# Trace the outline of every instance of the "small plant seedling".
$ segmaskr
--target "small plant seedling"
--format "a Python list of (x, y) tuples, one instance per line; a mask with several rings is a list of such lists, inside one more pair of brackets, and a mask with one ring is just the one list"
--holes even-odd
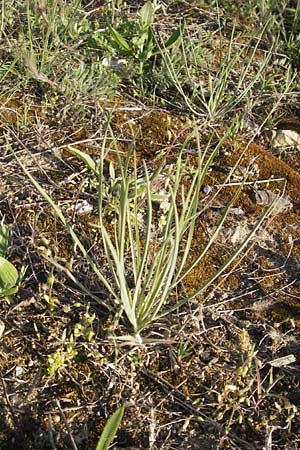
[(145, 62), (154, 56), (159, 54), (176, 43), (182, 34), (183, 28), (181, 24), (163, 44), (161, 47), (156, 44), (152, 30), (152, 26), (154, 21), (155, 13), (159, 8), (158, 2), (147, 1), (140, 10), (139, 15), (140, 18), (138, 31), (136, 36), (135, 36), (129, 41), (112, 26), (109, 27), (110, 37), (110, 43), (112, 47), (122, 54), (128, 55), (138, 60), (140, 64), (139, 69), (140, 74), (142, 74)]

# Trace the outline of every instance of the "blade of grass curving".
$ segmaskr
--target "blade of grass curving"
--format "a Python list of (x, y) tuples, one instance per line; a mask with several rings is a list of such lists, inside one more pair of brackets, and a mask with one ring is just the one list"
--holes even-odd
[(177, 303), (173, 306), (160, 313), (157, 317), (158, 318), (165, 316), (182, 306), (194, 298), (209, 287), (239, 256), (247, 246), (263, 223), (272, 211), (276, 200), (276, 198), (260, 218), (255, 225), (243, 242), (239, 245), (237, 249), (225, 262), (209, 279), (198, 288), (194, 290), (192, 294), (189, 295)]
[(116, 243), (119, 256), (119, 261), (124, 265), (124, 261), (126, 238), (126, 231), (127, 217), (129, 202), (129, 187), (130, 181), (128, 176), (128, 170), (131, 153), (129, 149), (124, 163), (122, 163), (119, 153), (118, 154), (119, 166), (121, 173), (121, 177), (119, 199), (118, 225), (117, 232), (118, 230)]
[[(196, 110), (193, 104), (189, 99), (184, 90), (180, 81), (177, 76), (175, 68), (170, 56), (166, 50), (163, 43), (161, 46), (157, 44), (161, 57), (165, 64), (168, 73), (173, 83), (175, 88), (183, 99), (188, 109), (196, 116), (204, 116), (203, 111)], [(182, 46), (184, 41), (183, 36), (183, 32), (180, 36), (181, 44)]]
[[(98, 196), (98, 220), (100, 232), (101, 232), (103, 225), (103, 187), (105, 182), (104, 179), (104, 163), (106, 147), (109, 132), (113, 140), (115, 139), (110, 126), (111, 120), (114, 111), (114, 107), (108, 115), (105, 126), (104, 131), (103, 139), (101, 147), (100, 154), (99, 167), (97, 168), (98, 180), (97, 190)], [(110, 271), (116, 280), (116, 276), (114, 267), (113, 262), (110, 256), (105, 239), (102, 239), (103, 245), (106, 261), (108, 264)]]
[(120, 261), (120, 256), (117, 251), (112, 242), (109, 235), (103, 225), (102, 230), (103, 236), (106, 242), (108, 248), (114, 261), (116, 269), (116, 282), (120, 290), (120, 300), (128, 319), (135, 330), (137, 329), (137, 321), (135, 312), (132, 306), (132, 297), (126, 280), (126, 276), (124, 262), (122, 258)]
[(155, 320), (157, 313), (161, 308), (162, 304), (165, 302), (169, 287), (173, 277), (176, 266), (179, 247), (179, 238), (180, 234), (179, 225), (179, 219), (174, 194), (171, 199), (173, 206), (172, 220), (174, 220), (175, 226), (174, 237), (172, 234), (168, 239), (168, 243), (170, 243), (170, 250), (166, 245), (161, 247), (161, 255), (160, 262), (164, 262), (163, 266), (158, 265), (156, 272), (157, 277), (153, 281), (148, 294), (142, 305), (138, 305), (138, 311), (137, 315), (141, 328), (145, 326), (145, 324)]
[(276, 200), (275, 199), (265, 212), (257, 222), (252, 231), (248, 234), (247, 238), (243, 241), (237, 249), (227, 260), (207, 281), (203, 286), (193, 292), (195, 293), (188, 297), (189, 300), (193, 298), (197, 295), (204, 290), (224, 272), (241, 253), (244, 250), (268, 216), (273, 209)]
[(146, 294), (142, 297), (144, 301), (137, 304), (138, 316), (142, 317), (146, 315), (146, 311), (149, 311), (158, 296), (162, 299), (161, 295), (162, 289), (165, 284), (167, 276), (170, 271), (170, 268), (172, 261), (172, 259), (168, 257), (166, 260), (166, 255), (169, 256), (170, 252), (168, 247), (168, 252), (163, 252), (161, 249), (159, 257), (164, 257), (163, 261), (164, 263), (163, 267), (156, 265), (152, 276), (146, 285), (146, 282), (144, 285), (147, 290)]
[(6, 71), (2, 70), (2, 65), (1, 68), (1, 73), (5, 72), (4, 73), (3, 75), (0, 79), (1, 86), (4, 80), (9, 74), (10, 72), (14, 73), (15, 71), (13, 70), (15, 65), (18, 63), (19, 59), (20, 58), (15, 58), (7, 67), (7, 65), (3, 63), (4, 68), (5, 66), (5, 70)]
[(138, 218), (138, 201), (139, 193), (137, 179), (138, 178), (137, 171), (136, 155), (134, 151), (133, 155), (134, 159), (134, 173), (133, 177), (134, 181), (134, 185), (133, 187), (134, 193), (132, 201), (132, 209), (130, 203), (128, 203), (127, 208), (127, 220), (128, 226), (127, 226), (129, 245), (131, 254), (132, 268), (135, 287), (137, 282), (137, 271), (140, 263), (141, 253), (141, 246), (139, 229)]
[(119, 261), (124, 265), (124, 258), (126, 238), (126, 229), (128, 206), (129, 199), (128, 196), (128, 189), (129, 191), (128, 180), (122, 178), (120, 193), (119, 205), (117, 235), (117, 250), (119, 257)]
[[(215, 241), (218, 236), (232, 206), (239, 196), (241, 191), (243, 187), (243, 185), (239, 186), (239, 187), (234, 195), (230, 201), (224, 209), (224, 211), (218, 224), (215, 231), (214, 232), (209, 241), (203, 250), (200, 254), (188, 268), (181, 274), (179, 278), (174, 281), (176, 285), (182, 281), (197, 265), (205, 255), (207, 253), (211, 246)], [(175, 285), (171, 287), (174, 289)]]
[[(184, 250), (179, 266), (177, 270), (177, 274), (181, 272), (189, 253), (195, 226), (197, 215), (200, 189), (201, 189), (203, 175), (201, 170), (202, 168), (199, 135), (197, 128), (196, 127), (194, 131), (198, 145), (198, 166), (194, 175), (191, 183), (189, 187), (187, 195), (184, 194), (184, 189), (182, 189), (182, 208), (180, 216), (180, 235), (179, 239), (182, 240), (183, 236), (188, 228), (188, 235), (185, 243)], [(175, 279), (177, 276), (175, 274)]]
[(162, 244), (155, 256), (153, 261), (151, 261), (151, 267), (147, 274), (143, 283), (143, 302), (139, 302), (137, 306), (139, 313), (140, 318), (145, 315), (145, 311), (149, 309), (149, 305), (153, 304), (156, 298), (161, 292), (168, 274), (170, 266), (172, 261), (169, 255), (172, 250), (171, 240), (171, 236), (169, 236), (168, 239), (163, 239)]
[[(152, 211), (151, 184), (149, 179), (149, 175), (146, 164), (144, 161), (144, 168), (146, 180), (147, 194), (147, 208), (146, 231), (144, 241), (143, 249), (141, 258), (138, 265), (137, 277), (135, 287), (133, 298), (133, 308), (136, 309), (138, 303), (144, 299), (144, 295), (140, 298), (138, 297), (142, 294), (141, 289), (142, 283), (147, 271), (146, 266), (149, 255), (149, 250), (151, 239)], [(140, 245), (139, 241), (136, 245)]]
[(72, 145), (68, 145), (66, 148), (67, 152), (68, 151), (75, 156), (82, 160), (86, 165), (95, 175), (99, 175), (98, 168), (95, 162), (91, 157), (91, 156), (84, 152), (77, 149), (73, 146)]
[(47, 27), (45, 36), (43, 36), (43, 45), (40, 64), (39, 70), (42, 72), (44, 71), (44, 66), (47, 59), (49, 55), (50, 48), (51, 34), (55, 34), (53, 32), (57, 15), (57, 10), (58, 0), (53, 0), (52, 4), (51, 5), (51, 11), (50, 16), (48, 19), (48, 25)]
[[(241, 73), (238, 82), (237, 86), (237, 90), (239, 90), (243, 86), (245, 82), (246, 76), (253, 62), (253, 60), (258, 49), (261, 44), (261, 41), (269, 24), (270, 20), (271, 19), (268, 19), (262, 28), (256, 40), (256, 43), (252, 51), (250, 58), (247, 58), (247, 63), (245, 68)], [(267, 59), (266, 59), (261, 67), (265, 67), (268, 63), (270, 59), (271, 55), (273, 51), (273, 44), (270, 49), (267, 55)], [(259, 69), (258, 74), (260, 71)]]
[[(89, 289), (80, 282), (73, 274), (68, 268), (62, 265), (57, 261), (53, 258), (48, 256), (47, 254), (43, 254), (42, 257), (52, 265), (56, 267), (59, 271), (64, 272), (70, 279), (80, 290), (91, 298), (95, 299), (94, 300), (99, 302), (99, 297)], [(108, 304), (104, 304), (104, 305), (110, 312), (112, 308), (108, 305)]]
[[(211, 165), (218, 152), (227, 136), (228, 133), (225, 133), (224, 135), (218, 142), (214, 149), (209, 156), (206, 162), (204, 164), (203, 156), (201, 159), (201, 154), (199, 136), (198, 131), (196, 132), (198, 151), (198, 168), (196, 172), (194, 177), (197, 181), (197, 186), (194, 197), (190, 204), (183, 219), (187, 225), (190, 224), (190, 226), (188, 234), (184, 252), (182, 256), (175, 275), (174, 280), (175, 285), (182, 280), (183, 276), (181, 275), (186, 263), (189, 253), (192, 241), (194, 229), (197, 217), (199, 216), (200, 212), (197, 212), (198, 206), (198, 199), (201, 187)], [(182, 227), (183, 232), (181, 234), (180, 239), (182, 239), (185, 231), (185, 227)], [(187, 274), (183, 275), (186, 276)]]
[(65, 217), (61, 209), (47, 193), (34, 177), (33, 177), (20, 160), (14, 151), (9, 143), (8, 144), (11, 152), (22, 169), (30, 181), (40, 194), (52, 208), (56, 215), (61, 221), (64, 226), (78, 247), (91, 268), (100, 280), (112, 295), (116, 298), (118, 298), (117, 294), (112, 288), (110, 283), (100, 271), (97, 266), (89, 255), (81, 241), (75, 232), (72, 226)]

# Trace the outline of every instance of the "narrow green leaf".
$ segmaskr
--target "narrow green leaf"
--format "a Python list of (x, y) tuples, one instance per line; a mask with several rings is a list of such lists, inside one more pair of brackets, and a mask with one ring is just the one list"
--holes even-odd
[(14, 265), (8, 261), (8, 260), (1, 256), (0, 257), (0, 291), (12, 288), (16, 285), (18, 278), (18, 272)]
[(0, 291), (0, 295), (5, 297), (7, 296), (11, 296), (15, 294), (15, 293), (18, 292), (18, 288), (19, 290), (18, 286), (15, 286), (15, 287), (8, 289), (6, 289), (2, 291)]
[(109, 30), (113, 41), (112, 42), (117, 50), (129, 53), (133, 52), (130, 46), (123, 36), (116, 30), (112, 27), (110, 25)]
[(56, 215), (61, 221), (64, 226), (71, 236), (73, 240), (77, 245), (86, 260), (91, 268), (98, 277), (99, 279), (113, 296), (115, 298), (117, 298), (117, 295), (108, 279), (104, 276), (99, 268), (92, 258), (89, 255), (83, 244), (80, 239), (75, 232), (72, 226), (65, 217), (61, 209), (47, 193), (43, 188), (30, 173), (22, 163), (10, 146), (10, 150), (16, 159), (21, 168), (33, 185), (41, 195), (53, 209)]
[[(116, 281), (120, 290), (121, 303), (129, 320), (135, 330), (137, 328), (137, 324), (135, 312), (132, 307), (132, 300), (129, 288), (126, 281), (125, 266), (123, 259), (123, 255), (119, 255), (111, 240), (109, 235), (104, 226), (103, 225), (101, 230), (105, 245), (111, 254), (111, 258), (107, 252), (107, 258), (108, 258), (112, 259), (115, 266), (116, 272)], [(109, 262), (112, 264), (112, 261)]]
[(184, 25), (182, 23), (172, 34), (167, 40), (164, 44), (164, 48), (167, 48), (173, 45), (180, 37), (184, 29)]
[(108, 448), (115, 436), (120, 424), (123, 417), (124, 411), (124, 405), (116, 410), (108, 420), (103, 430), (97, 445), (96, 450), (107, 450)]
[[(170, 61), (166, 54), (165, 50), (170, 47), (177, 42), (177, 41), (181, 36), (184, 29), (184, 24), (181, 24), (161, 46), (156, 44), (155, 51), (152, 52), (152, 56), (155, 56), (160, 54), (169, 61)], [(171, 68), (169, 65), (167, 67), (170, 73)], [(176, 78), (176, 74), (175, 77), (173, 78)]]
[(6, 254), (8, 246), (9, 228), (5, 225), (3, 221), (2, 221), (0, 225), (0, 256), (4, 257)]
[(90, 155), (89, 155), (84, 152), (77, 149), (71, 145), (68, 145), (67, 150), (72, 154), (75, 156), (77, 156), (80, 160), (86, 164), (89, 169), (93, 171), (96, 175), (98, 175), (98, 171), (97, 166), (95, 162)]
[(143, 46), (140, 49), (141, 52), (139, 58), (141, 60), (146, 61), (152, 57), (153, 55), (154, 39), (152, 31), (150, 27), (149, 27), (145, 35), (145, 38)]

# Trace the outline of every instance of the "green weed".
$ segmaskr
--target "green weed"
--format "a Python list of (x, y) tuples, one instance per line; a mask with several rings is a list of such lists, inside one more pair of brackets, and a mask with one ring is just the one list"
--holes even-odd
[[(135, 59), (139, 65), (138, 74), (142, 75), (144, 71), (144, 67), (147, 61), (160, 54), (160, 47), (156, 43), (152, 28), (154, 23), (155, 13), (161, 7), (160, 2), (148, 0), (140, 10), (139, 13), (139, 20), (138, 25), (133, 36), (129, 39), (124, 35), (119, 32), (116, 28), (109, 26), (110, 40), (109, 39), (110, 44), (118, 53)], [(168, 39), (165, 40), (162, 46), (164, 52), (178, 41), (183, 30), (183, 26), (179, 26), (171, 35)]]

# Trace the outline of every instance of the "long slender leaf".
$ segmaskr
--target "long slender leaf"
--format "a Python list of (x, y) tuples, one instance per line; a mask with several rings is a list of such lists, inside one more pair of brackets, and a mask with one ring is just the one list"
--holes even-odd
[(165, 42), (164, 44), (164, 48), (168, 48), (170, 47), (178, 41), (184, 30), (184, 24), (181, 24), (171, 35)]
[(97, 444), (96, 450), (107, 450), (114, 438), (122, 420), (124, 413), (124, 406), (122, 406), (116, 410), (108, 420), (103, 430), (99, 440)]
[(98, 175), (98, 170), (97, 166), (95, 162), (91, 157), (91, 156), (80, 150), (71, 145), (68, 145), (67, 148), (68, 151), (72, 154), (77, 157), (85, 163), (87, 167), (91, 170), (97, 175)]
[(64, 226), (71, 236), (73, 240), (77, 245), (87, 262), (98, 278), (104, 285), (113, 296), (113, 297), (118, 298), (117, 294), (112, 287), (110, 282), (101, 272), (95, 263), (89, 255), (84, 246), (71, 225), (65, 217), (61, 209), (47, 193), (34, 177), (30, 173), (23, 164), (10, 146), (10, 149), (23, 171), (36, 189), (52, 208), (56, 215), (61, 221)]
[(116, 48), (117, 50), (122, 51), (126, 53), (131, 53), (132, 51), (131, 47), (130, 46), (126, 40), (117, 30), (110, 26), (109, 27), (109, 31), (111, 35), (112, 39), (112, 43)]

